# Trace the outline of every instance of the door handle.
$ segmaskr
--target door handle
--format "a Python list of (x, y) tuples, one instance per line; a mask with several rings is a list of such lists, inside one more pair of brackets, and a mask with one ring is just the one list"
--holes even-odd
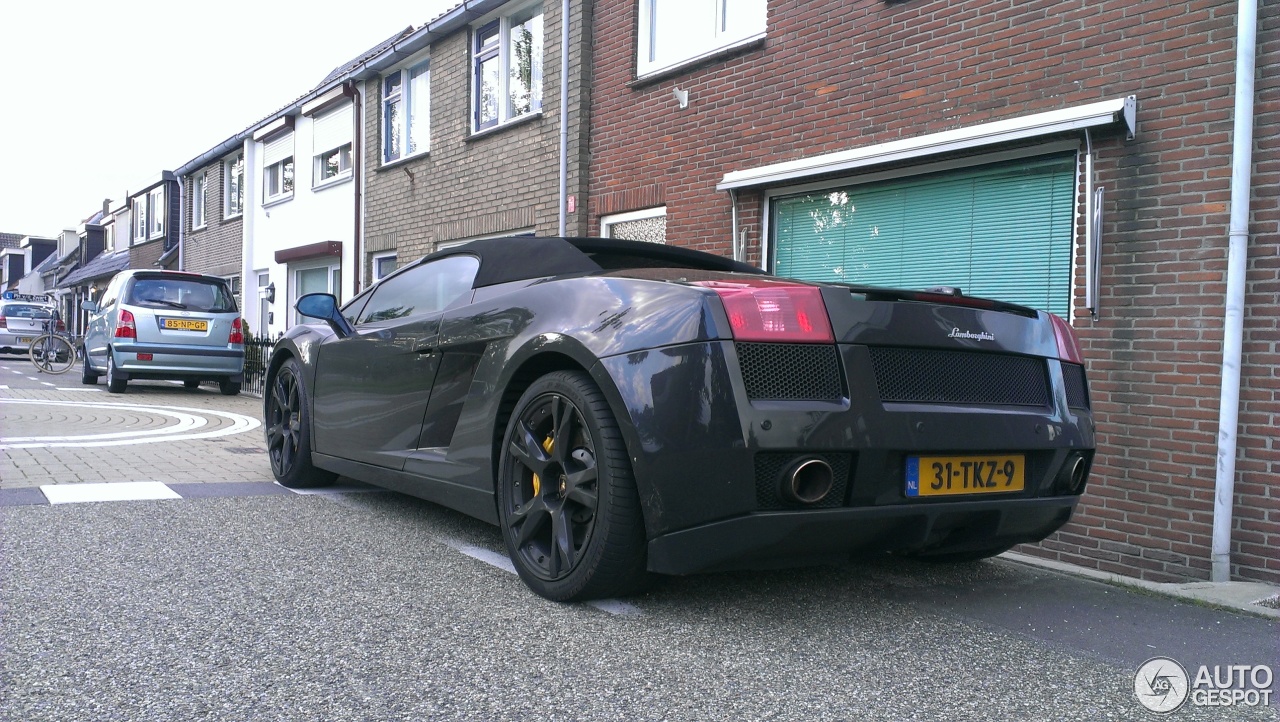
[(427, 355), (432, 354), (436, 351), (435, 347), (429, 345), (425, 345), (419, 347), (415, 349), (415, 353), (422, 355)]

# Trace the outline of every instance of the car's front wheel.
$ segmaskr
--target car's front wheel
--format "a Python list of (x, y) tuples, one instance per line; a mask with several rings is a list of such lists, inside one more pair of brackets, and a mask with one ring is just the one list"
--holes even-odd
[(502, 443), (498, 481), (499, 516), (508, 552), (519, 575), (537, 594), (555, 601), (572, 601), (629, 594), (641, 590), (651, 578), (646, 569), (646, 542), (642, 514), (628, 455), (616, 422), (603, 395), (588, 375), (578, 371), (558, 371), (539, 378), (526, 390), (514, 408)]
[(113, 356), (113, 352), (109, 350), (107, 356), (107, 369), (106, 373), (107, 389), (109, 393), (118, 394), (124, 393), (127, 385), (127, 380), (121, 377), (119, 372), (116, 367)]
[(310, 488), (331, 485), (337, 474), (314, 467), (311, 460), (310, 423), (310, 409), (298, 362), (290, 357), (269, 381), (265, 409), (265, 431), (269, 457), (274, 477), (281, 485), (291, 488)]

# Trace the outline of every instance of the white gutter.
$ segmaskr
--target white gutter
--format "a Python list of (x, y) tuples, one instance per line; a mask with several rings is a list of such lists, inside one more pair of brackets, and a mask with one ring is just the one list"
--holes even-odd
[(1211, 582), (1230, 582), (1230, 555), (1238, 423), (1249, 213), (1251, 191), (1252, 145), (1257, 17), (1257, 0), (1238, 0), (1235, 88), (1228, 266), (1225, 308), (1223, 353), (1212, 544)]
[(1136, 133), (1136, 96), (1120, 98), (1015, 118), (979, 124), (962, 128), (754, 168), (727, 173), (716, 187), (718, 191), (777, 184), (787, 181), (823, 174), (845, 172), (868, 166), (985, 146), (1123, 122), (1130, 140)]
[(566, 236), (567, 216), (567, 185), (568, 125), (569, 51), (569, 0), (562, 0), (561, 19), (560, 113), (559, 184), (558, 236)]

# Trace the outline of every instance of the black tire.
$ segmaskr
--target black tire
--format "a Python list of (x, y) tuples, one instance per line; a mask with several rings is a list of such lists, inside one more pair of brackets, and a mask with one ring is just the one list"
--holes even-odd
[(553, 601), (574, 601), (631, 594), (642, 590), (652, 579), (646, 568), (646, 538), (642, 513), (630, 462), (620, 431), (603, 395), (587, 374), (579, 371), (558, 371), (539, 378), (523, 393), (513, 410), (501, 447), (497, 489), (500, 523), (511, 560), (523, 581), (537, 594)]
[(98, 381), (100, 374), (92, 370), (91, 366), (90, 366), (87, 354), (85, 354), (83, 359), (82, 378), (81, 380), (83, 385), (96, 385)]
[(222, 395), (229, 396), (234, 396), (240, 394), (242, 387), (242, 383), (238, 381), (234, 381), (227, 379), (223, 379), (219, 381), (219, 390)]
[(183, 380), (183, 387), (186, 389), (194, 389), (198, 388), (201, 382), (198, 380), (193, 380), (189, 379), (187, 380)]
[(124, 393), (127, 385), (127, 380), (119, 378), (117, 369), (114, 363), (113, 352), (108, 349), (107, 358), (107, 369), (106, 373), (107, 389), (109, 393), (116, 394)]
[(273, 476), (280, 484), (289, 488), (311, 488), (327, 486), (333, 483), (337, 474), (317, 468), (311, 463), (310, 414), (309, 402), (297, 361), (291, 358), (286, 361), (268, 382), (264, 407), (265, 433)]

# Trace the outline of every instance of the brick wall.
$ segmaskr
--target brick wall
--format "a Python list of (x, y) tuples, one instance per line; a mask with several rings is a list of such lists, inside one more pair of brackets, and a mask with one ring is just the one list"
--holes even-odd
[[(431, 50), (431, 124), (430, 153), (381, 168), (381, 103), (376, 80), (366, 84), (363, 153), (366, 172), (364, 237), (376, 239), (394, 238), (401, 264), (432, 251), (436, 243), (473, 236), (520, 230), (532, 226), (539, 235), (555, 235), (558, 229), (558, 161), (560, 57), (560, 3), (544, 2), (543, 108), (540, 117), (518, 120), (509, 126), (470, 136), (471, 88), (470, 32), (459, 32), (435, 44)], [(590, 3), (572, 2), (570, 104), (569, 194), (585, 197), (586, 134), (582, 130), (586, 114), (582, 47), (589, 37), (582, 13), (590, 11)], [(568, 234), (582, 234), (585, 229), (585, 211), (581, 204), (567, 219)], [(365, 248), (362, 262), (367, 276), (369, 248)]]
[[(225, 207), (223, 185), (225, 181), (221, 160), (210, 164), (183, 178), (184, 190), (183, 226), (185, 234), (183, 257), (184, 270), (222, 276), (238, 275), (242, 272), (243, 252), (243, 216), (224, 220), (223, 213)], [(201, 229), (192, 229), (193, 196), (194, 178), (202, 173), (205, 178), (205, 226)]]
[[(1139, 135), (1131, 142), (1114, 133), (1095, 137), (1097, 183), (1106, 187), (1101, 318), (1094, 323), (1083, 310), (1083, 288), (1075, 288), (1076, 321), (1088, 360), (1100, 446), (1091, 486), (1074, 521), (1031, 553), (1157, 581), (1208, 578), (1226, 267), (1235, 22), (1231, 0), (910, 0), (906, 2), (769, 0), (768, 38), (762, 43), (675, 72), (653, 82), (634, 81), (636, 0), (600, 0), (595, 17), (595, 64), (591, 119), (590, 232), (599, 232), (599, 215), (666, 204), (669, 242), (730, 254), (730, 200), (714, 186), (727, 172), (1133, 94), (1139, 102)], [(1257, 114), (1233, 557), (1233, 577), (1280, 583), (1280, 228), (1280, 7), (1263, 3), (1259, 36)], [(747, 231), (750, 258), (759, 260), (763, 197), (753, 191), (739, 196), (739, 225)], [(690, 106), (682, 111), (671, 96), (673, 87), (689, 90)]]

